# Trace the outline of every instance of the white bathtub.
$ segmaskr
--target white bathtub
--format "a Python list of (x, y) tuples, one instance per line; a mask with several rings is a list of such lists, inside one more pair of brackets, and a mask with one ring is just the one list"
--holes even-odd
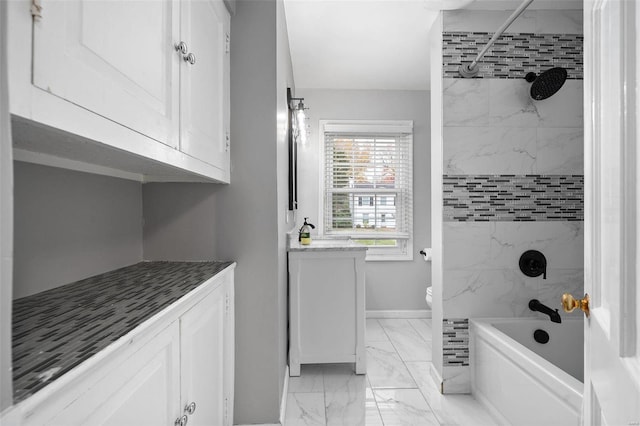
[[(503, 423), (515, 425), (547, 425), (578, 426), (580, 421), (583, 387), (583, 319), (564, 319), (560, 325), (544, 320), (525, 318), (509, 318), (505, 319), (479, 319), (470, 321), (471, 386), (473, 395)], [(541, 329), (549, 333), (549, 342), (545, 344), (537, 343), (532, 336), (536, 329)]]

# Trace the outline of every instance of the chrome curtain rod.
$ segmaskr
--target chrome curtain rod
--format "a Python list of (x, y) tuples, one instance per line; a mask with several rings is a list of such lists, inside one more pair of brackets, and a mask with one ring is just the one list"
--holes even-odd
[(479, 71), (478, 63), (484, 56), (489, 49), (494, 43), (504, 32), (524, 11), (534, 0), (524, 0), (523, 2), (512, 14), (499, 29), (495, 32), (493, 36), (487, 44), (471, 63), (467, 65), (460, 65), (459, 70), (460, 75), (465, 78), (470, 78), (476, 76)]

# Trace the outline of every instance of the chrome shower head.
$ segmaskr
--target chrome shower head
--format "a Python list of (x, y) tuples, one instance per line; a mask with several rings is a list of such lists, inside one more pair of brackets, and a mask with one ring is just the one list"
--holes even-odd
[(567, 78), (567, 72), (564, 68), (558, 67), (554, 67), (542, 73), (537, 78), (535, 73), (531, 72), (526, 75), (525, 79), (532, 84), (530, 91), (531, 98), (535, 100), (542, 100), (550, 97), (560, 90)]

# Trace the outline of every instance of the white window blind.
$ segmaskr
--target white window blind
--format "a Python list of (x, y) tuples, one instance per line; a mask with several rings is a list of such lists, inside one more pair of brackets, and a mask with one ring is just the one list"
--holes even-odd
[(369, 243), (379, 247), (386, 245), (397, 247), (399, 241), (409, 240), (412, 236), (413, 202), (412, 191), (412, 125), (341, 125), (329, 124), (324, 126), (324, 193), (323, 224), (325, 236), (348, 236), (354, 238), (374, 241)]

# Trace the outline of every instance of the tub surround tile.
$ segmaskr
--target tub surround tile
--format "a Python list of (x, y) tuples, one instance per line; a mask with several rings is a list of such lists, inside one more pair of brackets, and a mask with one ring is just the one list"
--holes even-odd
[(469, 322), (467, 318), (444, 318), (443, 323), (443, 365), (460, 367), (469, 365)]
[[(528, 31), (528, 33), (504, 33), (489, 49), (479, 64), (480, 70), (476, 78), (497, 78), (510, 79), (523, 78), (529, 71), (537, 74), (554, 67), (562, 67), (566, 69), (568, 74), (568, 79), (583, 79), (583, 36), (579, 34), (541, 34)], [(443, 77), (462, 78), (458, 71), (459, 65), (471, 63), (493, 36), (493, 32), (472, 32), (466, 31), (443, 31)]]
[(583, 158), (584, 154), (583, 143), (583, 128), (550, 128), (538, 127), (537, 132), (536, 163), (535, 172), (539, 174), (562, 175), (580, 175), (584, 173), (584, 165)]
[(500, 269), (496, 270), (459, 270), (447, 271), (444, 278), (446, 283), (443, 293), (443, 313), (448, 317), (516, 317), (529, 315), (528, 301), (538, 296), (538, 285), (536, 279), (532, 279), (525, 276), (518, 270), (510, 269)]
[(536, 153), (537, 149), (535, 128), (487, 127), (443, 127), (443, 149), (444, 173), (448, 175), (480, 175), (509, 174), (534, 174), (536, 162)]
[[(13, 301), (13, 375), (14, 403), (26, 398), (88, 359), (134, 329), (143, 322), (178, 300), (232, 264), (232, 262), (143, 262), (105, 273)], [(46, 381), (39, 379), (44, 372), (50, 373)]]
[(285, 418), (285, 424), (288, 426), (324, 426), (326, 423), (324, 397), (324, 393), (289, 393), (287, 396), (287, 408)]
[[(531, 101), (534, 105), (539, 117), (538, 127), (563, 127), (582, 128), (584, 120), (583, 113), (583, 82), (576, 80), (567, 80), (560, 90), (553, 96), (547, 99), (539, 101)], [(493, 83), (498, 80), (492, 80)]]
[(444, 174), (451, 175), (582, 175), (584, 170), (583, 161), (583, 132), (582, 128), (560, 127), (452, 127), (443, 127), (443, 158)]
[(444, 221), (582, 221), (584, 206), (584, 175), (528, 175), (524, 176), (502, 175), (444, 175), (443, 180), (443, 211)]
[(547, 268), (552, 269), (583, 269), (584, 222), (558, 222), (495, 222), (490, 236), (491, 240), (489, 247), (492, 259), (495, 259), (495, 265), (507, 268), (512, 268), (521, 274), (518, 264), (521, 254), (528, 250), (537, 250), (543, 253), (547, 261)]
[[(540, 120), (540, 112), (538, 102), (532, 100), (530, 96), (530, 84), (523, 79), (488, 79), (489, 83), (489, 115), (485, 120), (493, 126), (514, 127), (538, 127)], [(548, 99), (550, 105), (557, 103), (554, 96)]]
[(431, 340), (427, 341), (420, 336), (418, 332), (414, 329), (406, 319), (400, 320), (389, 320), (381, 319), (379, 322), (385, 331), (393, 345), (403, 361), (431, 361)]
[(495, 261), (488, 247), (491, 240), (491, 236), (495, 229), (495, 222), (445, 222), (443, 224), (443, 267), (445, 271), (459, 269), (493, 269), (495, 266)]
[(408, 425), (419, 426), (440, 426), (426, 401), (418, 389), (392, 389), (386, 390), (374, 389), (373, 392), (382, 418), (385, 426), (404, 426)]
[(471, 394), (471, 385), (470, 366), (443, 366), (443, 382), (442, 386), (444, 394)]
[[(547, 275), (547, 279), (539, 281), (538, 299), (544, 304), (554, 309), (558, 309), (563, 319), (574, 317), (580, 318), (584, 315), (581, 310), (577, 309), (570, 313), (564, 312), (561, 306), (561, 298), (564, 293), (570, 293), (577, 298), (581, 298), (584, 294), (584, 269), (549, 269)], [(544, 318), (548, 318), (546, 315), (540, 314), (535, 315)]]
[(465, 79), (443, 78), (443, 126), (448, 127), (515, 127), (519, 128), (542, 127), (581, 128), (583, 121), (583, 82), (579, 80), (567, 80), (558, 93), (547, 99), (536, 102), (529, 97), (530, 84), (523, 79)]
[(486, 126), (491, 124), (489, 118), (489, 79), (463, 79), (443, 78), (443, 126)]
[(416, 388), (416, 384), (407, 369), (391, 342), (369, 342), (367, 345), (367, 376), (372, 388)]

